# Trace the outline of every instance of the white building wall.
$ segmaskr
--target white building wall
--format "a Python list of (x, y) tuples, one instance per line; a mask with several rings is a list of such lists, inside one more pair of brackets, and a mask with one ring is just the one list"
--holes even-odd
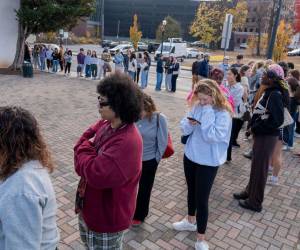
[(1, 33), (0, 40), (0, 68), (10, 66), (13, 61), (16, 49), (16, 45), (18, 32), (18, 24), (16, 18), (15, 10), (19, 8), (20, 0), (0, 0), (0, 29)]

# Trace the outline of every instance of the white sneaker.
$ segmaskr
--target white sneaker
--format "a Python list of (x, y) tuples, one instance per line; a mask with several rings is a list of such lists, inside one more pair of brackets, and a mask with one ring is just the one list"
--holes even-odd
[(209, 246), (207, 242), (205, 241), (197, 241), (195, 244), (195, 249), (198, 250), (209, 250)]
[(268, 177), (267, 181), (267, 185), (277, 186), (278, 184), (278, 177), (276, 177), (271, 175), (271, 176)]
[(290, 148), (286, 145), (285, 144), (282, 148), (283, 151), (288, 151), (289, 149)]
[(193, 231), (193, 232), (197, 230), (197, 225), (195, 224), (190, 223), (185, 217), (184, 219), (178, 222), (173, 223), (173, 228), (178, 231)]

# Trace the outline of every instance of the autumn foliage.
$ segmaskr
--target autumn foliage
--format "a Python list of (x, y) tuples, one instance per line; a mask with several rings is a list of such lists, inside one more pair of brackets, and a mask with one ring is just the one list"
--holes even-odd
[(136, 14), (135, 14), (133, 18), (133, 25), (131, 26), (129, 31), (130, 35), (130, 39), (135, 49), (137, 50), (138, 46), (138, 42), (141, 40), (142, 36), (142, 32), (140, 30), (139, 32), (138, 22), (138, 18)]

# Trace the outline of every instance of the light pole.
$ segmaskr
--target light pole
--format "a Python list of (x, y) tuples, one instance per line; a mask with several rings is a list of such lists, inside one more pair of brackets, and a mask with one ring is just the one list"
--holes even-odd
[(162, 37), (161, 50), (161, 56), (162, 58), (163, 50), (163, 44), (164, 38), (165, 28), (167, 24), (167, 21), (164, 19), (162, 22), (161, 29), (162, 33)]

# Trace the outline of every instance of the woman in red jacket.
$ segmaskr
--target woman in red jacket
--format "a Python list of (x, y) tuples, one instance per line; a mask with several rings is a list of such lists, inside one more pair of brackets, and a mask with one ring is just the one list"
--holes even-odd
[(87, 249), (122, 249), (122, 239), (124, 231), (130, 227), (134, 212), (136, 201), (138, 183), (141, 175), (142, 155), (142, 139), (134, 123), (139, 119), (141, 113), (142, 103), (142, 99), (140, 91), (137, 85), (125, 74), (114, 74), (101, 81), (97, 88), (99, 104), (99, 111), (101, 115), (101, 120), (87, 130), (81, 137), (74, 149), (75, 155), (75, 171), (81, 178), (77, 192), (76, 203), (76, 212), (79, 213), (79, 226), (81, 238)]

